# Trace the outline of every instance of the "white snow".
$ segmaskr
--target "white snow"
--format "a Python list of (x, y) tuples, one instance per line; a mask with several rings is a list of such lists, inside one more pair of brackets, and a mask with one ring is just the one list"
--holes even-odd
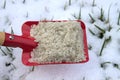
[[(43, 65), (35, 66), (34, 68), (31, 66), (26, 66), (22, 64), (21, 60), (22, 54), (22, 50), (19, 48), (13, 48), (13, 51), (11, 52), (15, 58), (11, 57), (7, 54), (7, 57), (0, 49), (0, 80), (120, 80), (120, 24), (119, 25), (117, 24), (118, 18), (120, 11), (120, 1), (118, 0), (94, 0), (95, 2), (95, 6), (92, 6), (92, 4), (93, 0), (71, 0), (71, 5), (69, 5), (69, 0), (0, 0), (0, 31), (4, 31), (10, 33), (11, 31), (11, 27), (12, 27), (15, 34), (17, 35), (21, 35), (21, 27), (24, 22), (29, 21), (37, 21), (46, 19), (49, 20), (53, 19), (54, 20), (65, 20), (63, 19), (70, 20), (75, 20), (77, 19), (73, 17), (74, 13), (78, 18), (80, 10), (81, 7), (81, 20), (85, 23), (87, 32), (87, 37), (88, 45), (92, 46), (91, 47), (89, 51), (89, 60), (87, 63), (77, 64), (70, 64), (50, 65)], [(108, 17), (108, 10), (111, 5), (109, 19), (110, 19), (109, 23), (103, 22), (102, 21), (98, 19), (100, 15), (100, 11), (102, 7), (103, 10), (105, 19), (109, 18)], [(99, 29), (98, 29), (94, 26), (95, 24), (106, 31), (103, 37), (104, 38), (99, 38), (98, 35), (100, 31)], [(100, 57), (100, 53), (102, 45), (103, 45), (104, 39), (109, 38), (109, 36), (111, 36), (111, 40), (104, 47), (102, 51), (102, 55)], [(90, 22), (91, 18), (89, 16), (90, 13), (95, 20), (94, 24)], [(7, 53), (8, 53), (8, 50), (4, 47), (0, 47)], [(90, 28), (96, 35), (92, 35), (89, 31)], [(110, 23), (111, 27), (113, 28), (109, 31), (107, 30)], [(5, 65), (7, 64), (5, 63), (11, 63), (9, 64)], [(120, 22), (120, 18), (119, 21)]]

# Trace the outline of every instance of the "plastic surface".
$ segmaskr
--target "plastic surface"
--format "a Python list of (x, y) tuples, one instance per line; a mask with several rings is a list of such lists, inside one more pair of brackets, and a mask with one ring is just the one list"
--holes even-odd
[[(29, 38), (21, 36), (9, 34), (10, 33), (5, 33), (5, 40), (3, 46), (14, 47), (19, 47), (23, 49), (24, 50), (28, 51), (32, 51), (33, 49), (33, 48), (37, 47), (37, 43), (35, 41), (34, 43), (34, 38)], [(13, 39), (11, 38), (13, 35)]]
[[(31, 57), (30, 53), (31, 55), (31, 52), (26, 50), (27, 49), (23, 50), (22, 56), (22, 60), (23, 64), (27, 65), (28, 66), (35, 66), (39, 65), (52, 64), (71, 64), (84, 63), (88, 61), (89, 60), (88, 51), (87, 41), (86, 32), (85, 25), (82, 21), (78, 20), (75, 20), (79, 22), (82, 28), (83, 32), (83, 38), (84, 46), (84, 50), (86, 58), (86, 60), (79, 62), (75, 62), (73, 63), (69, 62), (55, 63), (46, 63), (42, 64), (34, 63), (29, 62), (29, 60)], [(38, 23), (38, 21), (28, 21), (24, 23), (22, 27), (22, 32), (24, 37), (31, 38), (30, 35), (30, 30), (32, 25), (37, 25)], [(60, 21), (43, 21), (46, 22), (62, 22)], [(61, 20), (64, 21), (68, 21), (66, 20)]]

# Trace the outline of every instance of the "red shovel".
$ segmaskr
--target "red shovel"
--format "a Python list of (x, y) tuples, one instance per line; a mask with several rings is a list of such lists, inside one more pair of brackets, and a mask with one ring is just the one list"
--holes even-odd
[[(23, 49), (22, 58), (23, 65), (24, 64), (28, 66), (31, 66), (42, 65), (43, 63), (41, 64), (40, 64), (33, 62), (29, 62), (29, 60), (31, 57), (31, 51), (35, 48), (37, 47), (37, 42), (34, 42), (34, 38), (30, 36), (30, 30), (32, 25), (36, 25), (40, 22), (38, 21), (28, 21), (24, 23), (22, 27), (22, 36), (15, 35), (7, 33), (1, 32), (0, 33), (0, 45), (4, 46), (13, 47), (19, 47)], [(88, 53), (87, 41), (86, 36), (85, 24), (81, 21), (79, 20), (77, 20), (75, 21), (79, 22), (81, 26), (83, 31), (83, 35), (84, 49), (85, 54), (86, 58), (87, 59), (78, 63), (83, 63), (88, 61), (89, 60)], [(64, 62), (62, 63), (45, 63), (46, 64), (74, 64), (72, 63)], [(43, 21), (46, 22), (62, 22), (60, 21)], [(64, 20), (65, 22), (68, 20)], [(41, 22), (43, 22), (42, 20)]]

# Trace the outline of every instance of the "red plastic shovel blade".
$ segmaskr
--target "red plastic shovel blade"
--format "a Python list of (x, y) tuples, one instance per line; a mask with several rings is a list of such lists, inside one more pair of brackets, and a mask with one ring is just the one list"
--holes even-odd
[[(88, 51), (87, 41), (86, 32), (85, 25), (82, 21), (78, 20), (75, 21), (79, 22), (82, 28), (83, 32), (83, 38), (84, 46), (84, 50), (86, 58), (86, 60), (80, 62), (76, 62), (79, 63), (84, 63), (88, 61), (89, 60)], [(31, 38), (30, 35), (30, 30), (32, 25), (37, 25), (39, 21), (28, 21), (24, 23), (22, 27), (22, 30), (23, 36), (30, 38)], [(29, 52), (25, 50), (23, 50), (22, 56), (22, 60), (23, 64), (24, 64), (28, 66), (32, 66), (43, 65), (45, 64), (41, 64), (30, 62), (29, 63), (29, 59), (31, 58), (31, 52)], [(72, 63), (68, 62), (70, 63), (66, 62), (62, 62), (64, 63), (44, 63), (47, 64), (76, 64), (76, 63)], [(45, 22), (62, 22), (60, 21), (44, 21)], [(68, 20), (64, 20), (65, 22)], [(62, 21), (63, 21), (63, 20), (62, 19)], [(42, 21), (42, 22), (43, 22), (43, 21)]]
[[(32, 38), (30, 35), (30, 30), (32, 25), (37, 25), (38, 23), (38, 21), (29, 21), (25, 22), (22, 26), (22, 36), (26, 37), (27, 38)], [(39, 64), (35, 63), (30, 63), (29, 60), (31, 58), (31, 54), (30, 56), (31, 52), (24, 50), (23, 51), (22, 56), (22, 60), (23, 64), (29, 66), (34, 66)]]
[(30, 35), (30, 30), (32, 25), (37, 25), (38, 23), (38, 21), (29, 21), (25, 22), (22, 26), (22, 36), (29, 37), (27, 38), (31, 38)]

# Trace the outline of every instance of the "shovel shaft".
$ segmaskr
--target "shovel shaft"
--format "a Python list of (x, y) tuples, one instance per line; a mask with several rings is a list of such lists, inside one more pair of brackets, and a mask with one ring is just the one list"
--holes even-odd
[(36, 47), (37, 46), (37, 42), (36, 41), (35, 43), (33, 38), (27, 38), (23, 36), (20, 36), (7, 33), (1, 32), (0, 33), (0, 45), (4, 46), (13, 47), (19, 47), (27, 51), (29, 51)]
[(4, 32), (0, 32), (0, 45), (4, 45), (3, 44), (5, 40), (5, 33)]

